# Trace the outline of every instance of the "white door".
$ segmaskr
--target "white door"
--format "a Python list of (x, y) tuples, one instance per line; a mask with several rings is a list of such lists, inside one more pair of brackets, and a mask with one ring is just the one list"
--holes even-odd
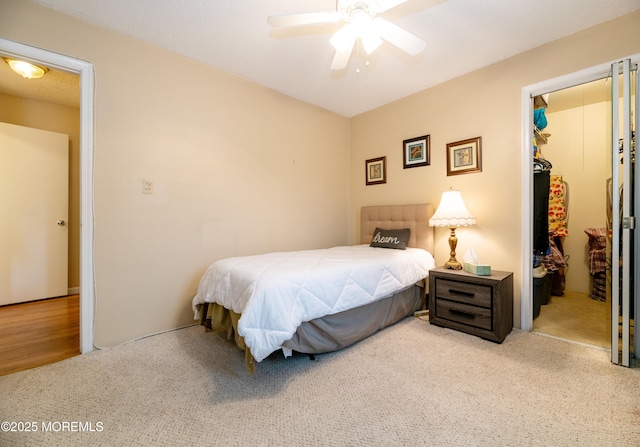
[(0, 305), (66, 295), (68, 291), (68, 231), (67, 227), (68, 211), (68, 135), (35, 129), (0, 122)]

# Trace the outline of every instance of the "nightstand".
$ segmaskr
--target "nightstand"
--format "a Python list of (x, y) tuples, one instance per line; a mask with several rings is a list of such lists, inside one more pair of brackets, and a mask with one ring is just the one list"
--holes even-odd
[(454, 329), (484, 338), (501, 344), (507, 335), (511, 332), (513, 324), (513, 273), (509, 272), (495, 271), (489, 276), (479, 276), (460, 270), (454, 270), (442, 268), (436, 268), (429, 271), (429, 319), (431, 324)]

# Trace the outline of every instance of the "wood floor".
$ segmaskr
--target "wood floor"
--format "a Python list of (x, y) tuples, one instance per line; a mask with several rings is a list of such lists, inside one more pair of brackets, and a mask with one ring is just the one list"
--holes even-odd
[(79, 329), (79, 294), (70, 296), (10, 305), (0, 306), (0, 375), (3, 375), (55, 362), (80, 354)]

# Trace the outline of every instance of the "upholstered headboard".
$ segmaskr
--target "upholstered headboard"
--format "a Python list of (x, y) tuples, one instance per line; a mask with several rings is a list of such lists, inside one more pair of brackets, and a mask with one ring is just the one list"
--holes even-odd
[(434, 240), (434, 228), (429, 226), (429, 218), (433, 215), (434, 211), (432, 204), (418, 204), (414, 205), (363, 206), (361, 209), (360, 232), (360, 244), (368, 244), (371, 240), (376, 227), (387, 229), (397, 229), (410, 228), (410, 238), (408, 246), (413, 247), (422, 248), (433, 254)]

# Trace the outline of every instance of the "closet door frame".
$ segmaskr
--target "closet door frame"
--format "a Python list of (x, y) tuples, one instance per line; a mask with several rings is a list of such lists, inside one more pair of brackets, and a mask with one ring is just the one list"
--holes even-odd
[[(533, 331), (533, 279), (532, 275), (533, 257), (532, 249), (533, 243), (533, 175), (531, 162), (533, 155), (533, 98), (536, 96), (598, 80), (604, 79), (610, 76), (612, 64), (619, 61), (615, 60), (566, 75), (554, 78), (524, 87), (521, 93), (521, 111), (522, 123), (521, 145), (522, 149), (521, 156), (521, 251), (522, 255), (521, 272), (521, 298), (520, 305), (521, 329), (527, 331)], [(625, 58), (636, 64), (640, 61), (640, 53)], [(635, 300), (636, 314), (640, 306), (637, 299)], [(636, 339), (636, 353), (639, 348)], [(636, 95), (636, 105), (639, 99)]]

